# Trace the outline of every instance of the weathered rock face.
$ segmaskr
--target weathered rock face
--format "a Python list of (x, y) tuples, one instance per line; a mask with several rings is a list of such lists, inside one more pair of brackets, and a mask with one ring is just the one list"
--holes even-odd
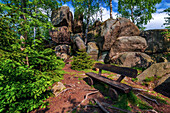
[(128, 19), (124, 18), (118, 18), (118, 20), (120, 23), (120, 30), (119, 37), (122, 36), (139, 36), (140, 32), (140, 31), (137, 26)]
[(98, 58), (99, 49), (98, 48), (95, 42), (89, 42), (87, 47), (88, 49), (87, 48), (87, 52), (91, 57), (91, 59), (97, 60)]
[(144, 52), (147, 47), (147, 44), (145, 38), (138, 36), (124, 36), (117, 38), (116, 42), (112, 45), (109, 55), (109, 58), (111, 58), (119, 53), (124, 52)]
[(138, 36), (140, 33), (140, 31), (137, 26), (128, 19), (124, 18), (120, 18), (116, 19), (109, 19), (102, 23), (100, 28), (100, 32), (98, 29), (98, 32), (95, 34), (98, 34), (99, 37), (97, 39), (98, 45), (101, 45), (100, 50), (105, 51), (110, 50), (111, 47), (114, 43), (118, 37), (123, 36)]
[(93, 26), (89, 27), (88, 30), (89, 32), (87, 34), (87, 42), (95, 42), (93, 41), (98, 42), (102, 42), (103, 39), (99, 38), (100, 37), (101, 29), (101, 22), (100, 21), (96, 21)]
[(68, 6), (63, 6), (57, 9), (58, 10), (53, 10), (52, 13), (51, 18), (52, 24), (56, 27), (67, 26), (69, 31), (72, 32), (73, 22), (73, 16)]
[(76, 46), (75, 49), (82, 52), (86, 52), (86, 47), (84, 41), (82, 39), (82, 35), (80, 34), (76, 34), (71, 37), (71, 38), (74, 45)]
[[(170, 98), (170, 86), (169, 88), (170, 84), (170, 62), (164, 62), (162, 63), (157, 63), (152, 65), (137, 77), (139, 81), (139, 82), (143, 83), (147, 84), (146, 83), (150, 85), (150, 89), (151, 88), (158, 92), (164, 94), (162, 95), (169, 96)], [(146, 81), (146, 79), (150, 79), (152, 81)]]
[(106, 21), (102, 24), (101, 29), (101, 36), (102, 40), (101, 38), (101, 43), (103, 43), (102, 47), (101, 48), (102, 51), (105, 51), (110, 49), (113, 44), (116, 40), (119, 35), (120, 27), (120, 22), (114, 19), (110, 19)]
[(70, 33), (67, 27), (65, 26), (61, 27), (56, 28), (58, 29), (51, 30), (50, 29), (49, 34), (52, 38), (52, 40), (58, 44), (70, 44), (71, 43), (70, 34)]
[(146, 78), (153, 77), (160, 77), (158, 78), (162, 77), (161, 78), (168, 73), (170, 73), (170, 62), (165, 62), (161, 63), (157, 63), (152, 65), (137, 77), (139, 81), (139, 82), (143, 82)]
[(55, 52), (57, 57), (59, 57), (63, 59), (67, 59), (69, 56), (71, 51), (71, 47), (68, 45), (64, 45), (66, 44), (62, 45), (59, 45), (55, 47)]
[[(116, 19), (109, 19), (102, 23), (98, 22), (93, 26), (92, 27), (88, 33), (88, 39), (94, 39), (89, 41), (96, 41), (99, 46), (100, 50), (102, 51), (106, 51), (110, 50), (111, 46), (115, 43), (116, 39), (121, 36), (139, 36), (140, 32), (140, 31), (137, 26), (128, 19), (124, 18), (120, 18)], [(94, 27), (95, 26), (97, 27)]]
[(115, 56), (111, 58), (111, 62), (122, 66), (129, 67), (138, 67), (140, 68), (143, 67), (141, 68), (145, 67), (145, 68), (150, 66), (150, 65), (154, 63), (154, 62), (151, 58), (151, 57), (144, 53), (138, 52), (123, 52), (121, 53), (120, 53)]
[(167, 29), (157, 29), (153, 30), (149, 30), (141, 32), (140, 36), (141, 35), (143, 38), (144, 36), (148, 44), (148, 47), (145, 52), (150, 53), (155, 53), (166, 52), (170, 52), (170, 39), (167, 39), (166, 35), (165, 35), (161, 33), (169, 30)]
[(78, 17), (74, 19), (74, 25), (73, 30), (74, 34), (77, 33), (82, 33), (83, 31), (83, 15), (81, 14), (77, 16)]

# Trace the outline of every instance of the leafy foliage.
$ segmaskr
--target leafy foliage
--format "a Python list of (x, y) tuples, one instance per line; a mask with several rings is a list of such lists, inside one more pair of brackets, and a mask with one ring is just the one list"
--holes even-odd
[(71, 63), (71, 68), (75, 70), (78, 70), (91, 69), (94, 63), (94, 60), (90, 59), (90, 55), (89, 57), (88, 54), (85, 52), (77, 52), (77, 56), (75, 56), (73, 57), (73, 61)]
[[(168, 40), (170, 37), (170, 26), (165, 27), (169, 30), (165, 32), (163, 32), (163, 35), (164, 33), (167, 38)], [(165, 18), (165, 22), (164, 25), (169, 25), (170, 23), (170, 17), (164, 17)], [(168, 16), (170, 16), (170, 8), (165, 9), (163, 12), (167, 12), (168, 14)]]
[(156, 7), (154, 6), (162, 1), (163, 0), (119, 0), (118, 5), (118, 12), (121, 13), (122, 17), (128, 18), (132, 20), (132, 22), (136, 24), (139, 28), (143, 30), (144, 29), (143, 25), (146, 25), (152, 18), (152, 13), (155, 13), (156, 11)]
[[(47, 104), (43, 101), (48, 98), (49, 90), (48, 88), (56, 81), (61, 80), (64, 72), (61, 70), (64, 66), (64, 62), (56, 57), (53, 50), (45, 47), (47, 41), (49, 41), (48, 34), (44, 34), (41, 30), (46, 31), (53, 26), (51, 24), (48, 20), (49, 19), (47, 11), (44, 15), (41, 10), (44, 9), (54, 8), (58, 6), (57, 1), (53, 0), (49, 1), (50, 0), (22, 0), (22, 2), (17, 0), (2, 0), (4, 4), (0, 4), (0, 49), (0, 96), (1, 94), (0, 101), (0, 112), (7, 112), (11, 113), (20, 112), (28, 112), (40, 106), (45, 108)], [(36, 27), (36, 36), (34, 30)], [(20, 39), (22, 34), (23, 38), (24, 39)], [(52, 5), (56, 2), (56, 6)]]

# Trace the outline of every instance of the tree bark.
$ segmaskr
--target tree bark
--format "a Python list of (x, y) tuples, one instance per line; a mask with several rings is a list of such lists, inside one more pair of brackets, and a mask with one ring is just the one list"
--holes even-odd
[(110, 18), (112, 19), (113, 18), (112, 15), (112, 0), (110, 0), (110, 4), (109, 2), (110, 6)]
[[(27, 6), (26, 2), (28, 1), (26, 0), (21, 0), (21, 11), (24, 13), (26, 13), (26, 9), (25, 9)], [(26, 56), (26, 63), (29, 67), (29, 64), (28, 53)], [(27, 40), (27, 31), (25, 31), (24, 36), (23, 35), (24, 40)], [(21, 18), (25, 20), (26, 22), (27, 20), (27, 18), (23, 15), (21, 15)], [(26, 41), (24, 44), (26, 45)], [(22, 26), (22, 23), (21, 24)], [(21, 46), (21, 48), (22, 48), (22, 47)]]
[(131, 18), (133, 23), (134, 23), (134, 19), (133, 12), (133, 7), (131, 5)]
[(87, 13), (88, 11), (87, 18), (87, 23), (85, 33), (85, 44), (87, 44), (87, 36), (89, 24), (90, 14), (90, 4), (91, 6), (90, 0), (88, 0), (88, 9)]

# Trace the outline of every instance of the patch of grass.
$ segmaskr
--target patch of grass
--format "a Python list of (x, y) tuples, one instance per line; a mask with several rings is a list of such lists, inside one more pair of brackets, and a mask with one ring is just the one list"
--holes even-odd
[[(168, 104), (166, 100), (164, 100), (166, 99), (160, 96), (161, 95), (155, 96), (147, 94), (144, 94), (150, 98), (155, 99), (160, 103), (167, 104)], [(155, 92), (154, 91), (154, 93), (155, 93)]]
[(133, 78), (131, 79), (133, 82), (137, 82), (138, 80), (138, 78)]
[(131, 112), (131, 108), (127, 105), (130, 103), (132, 105), (136, 106), (140, 109), (144, 110), (148, 109), (152, 109), (152, 106), (150, 106), (144, 101), (143, 101), (140, 99), (131, 91), (132, 92), (130, 92), (127, 94), (120, 93), (119, 96), (119, 98), (116, 104), (112, 106), (114, 106), (122, 109), (130, 110)]
[(93, 72), (97, 74), (98, 72), (91, 69), (83, 69), (85, 70), (81, 70), (84, 71), (85, 73), (92, 72)]
[(146, 82), (151, 82), (155, 80), (155, 77), (148, 77), (143, 80)]
[(79, 77), (78, 80), (83, 80), (83, 78)]
[(107, 76), (108, 78), (112, 79), (113, 75), (114, 76), (116, 75), (111, 74)]

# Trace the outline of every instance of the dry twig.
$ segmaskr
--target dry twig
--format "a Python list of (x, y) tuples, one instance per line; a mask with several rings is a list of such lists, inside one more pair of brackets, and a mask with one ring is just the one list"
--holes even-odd
[(99, 92), (100, 91), (93, 91), (95, 92), (87, 93), (85, 97), (80, 103), (81, 104), (79, 104), (75, 107), (68, 113), (70, 113), (74, 110), (78, 108), (86, 99), (87, 101), (88, 96)]

